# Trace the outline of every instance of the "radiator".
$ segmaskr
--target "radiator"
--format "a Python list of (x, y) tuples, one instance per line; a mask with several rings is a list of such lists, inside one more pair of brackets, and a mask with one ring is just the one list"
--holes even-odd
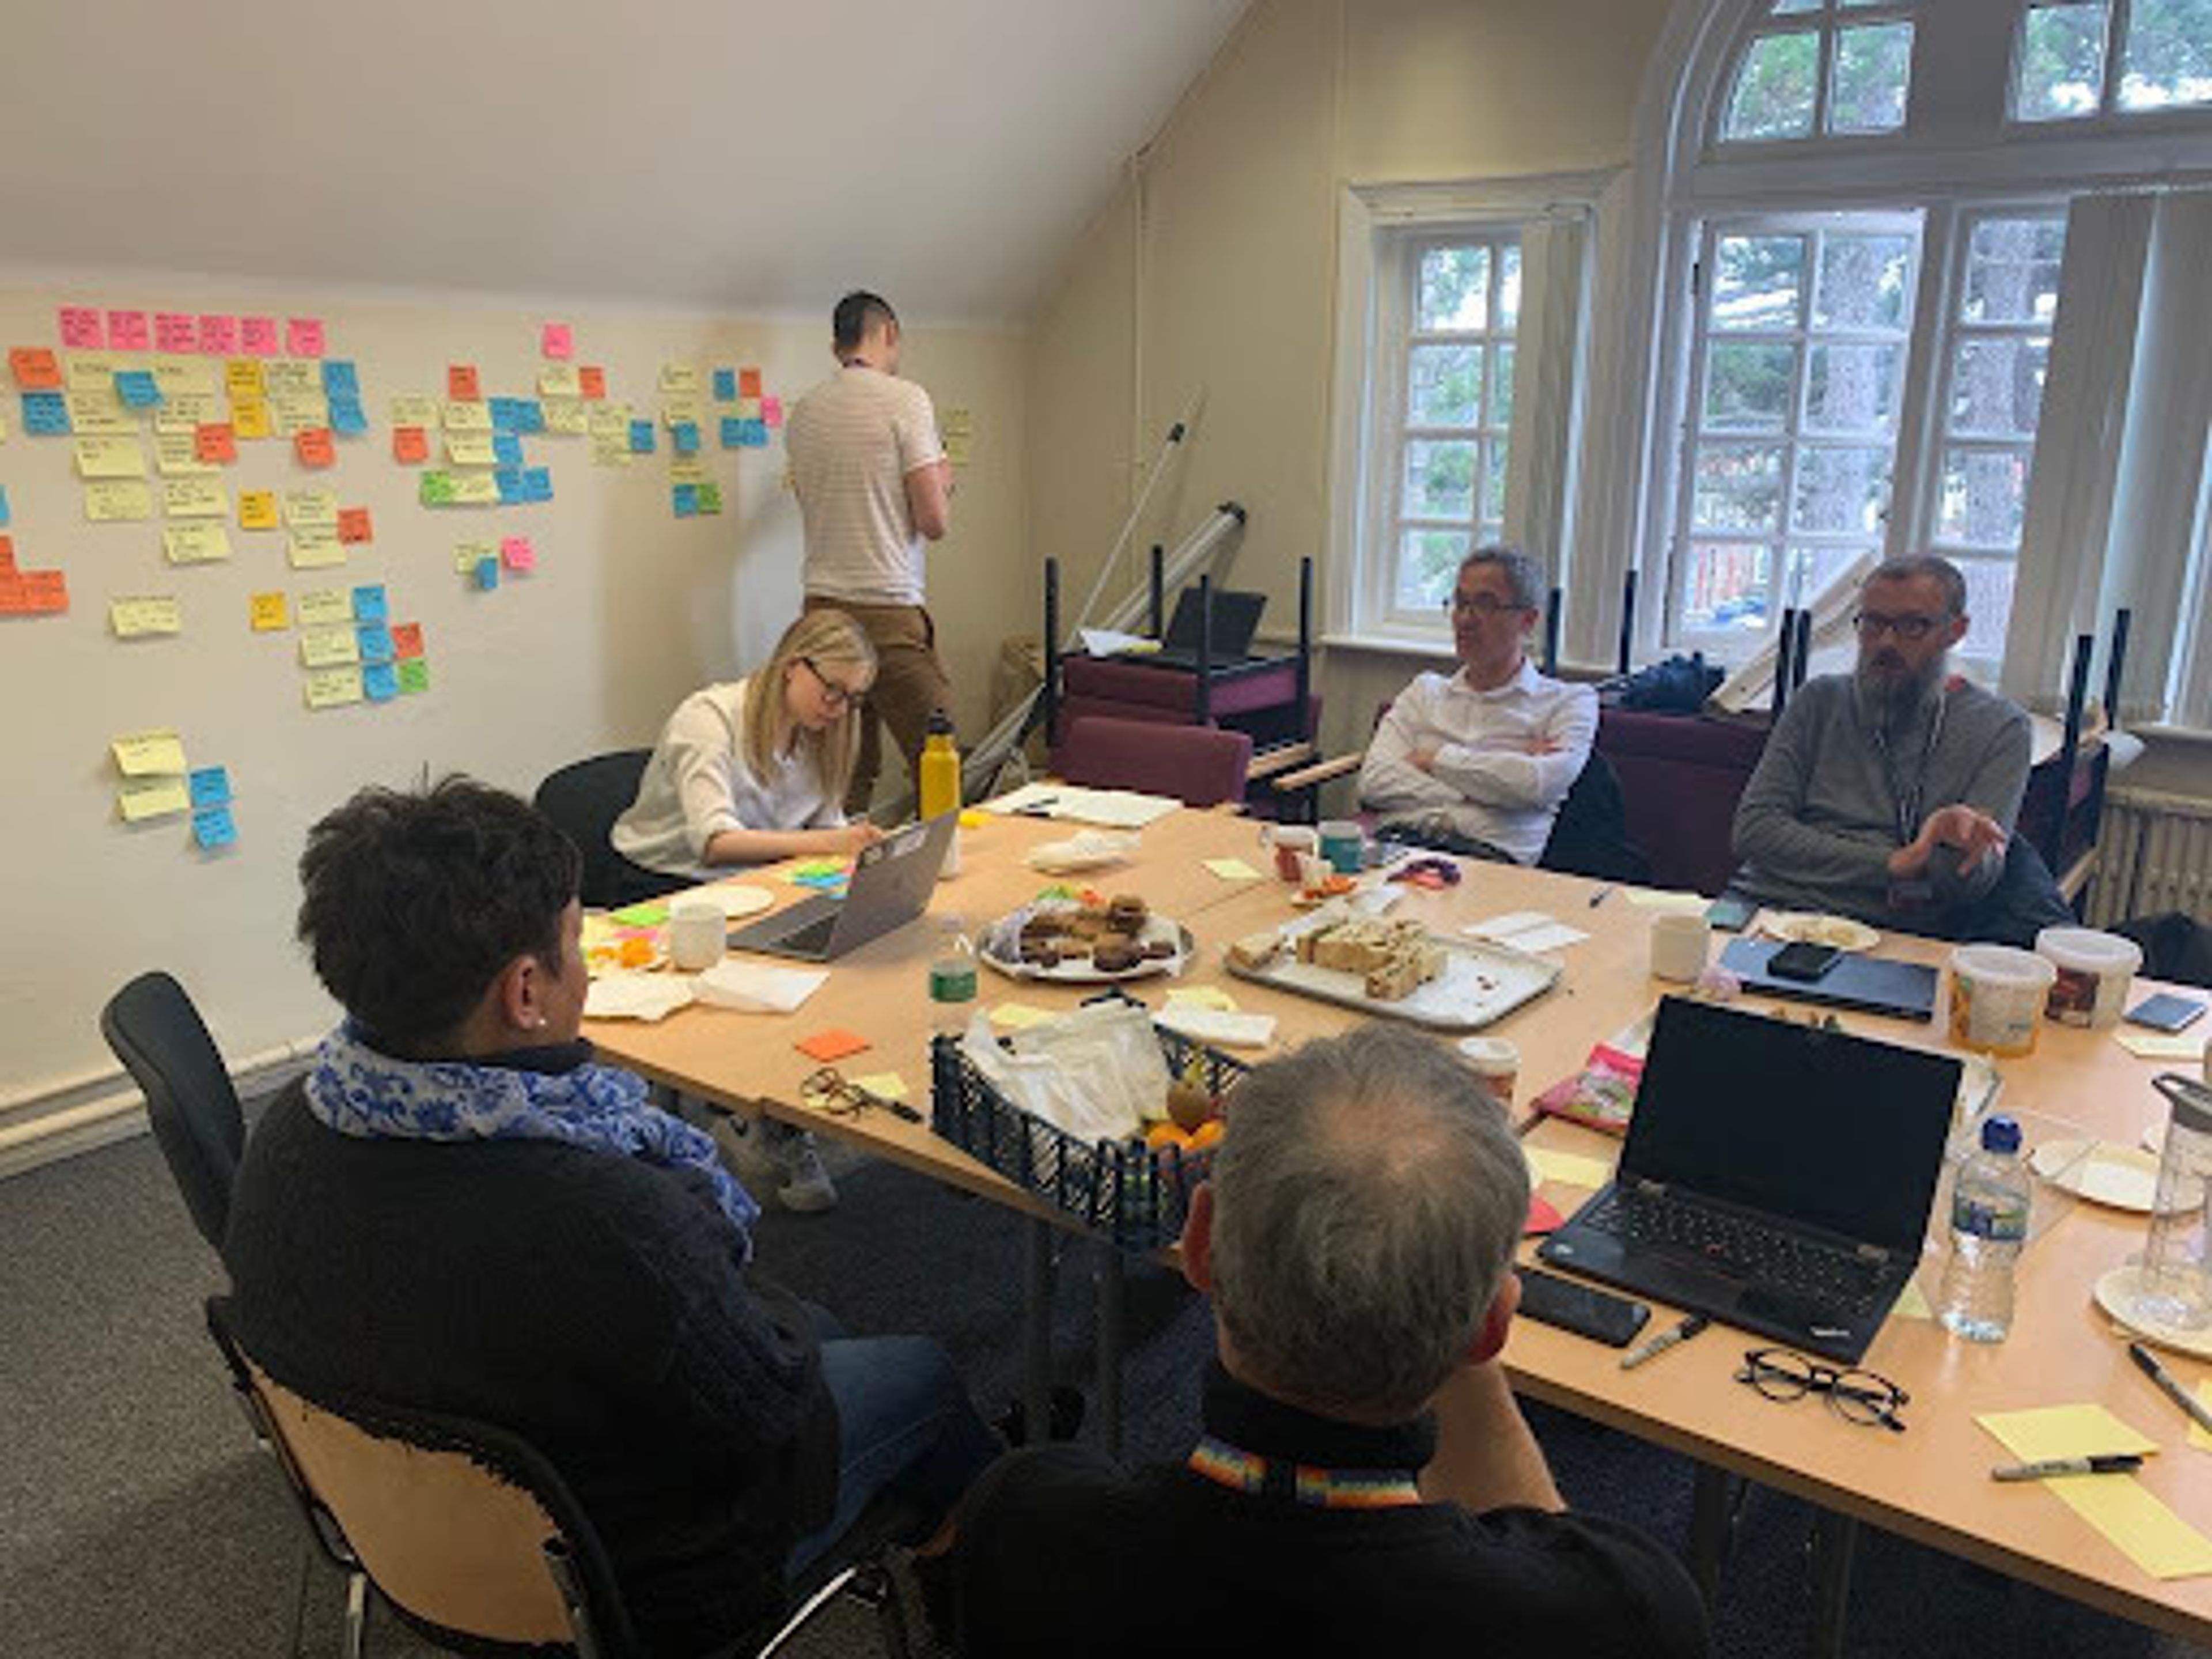
[(2101, 928), (2130, 917), (2180, 911), (2212, 925), (2212, 802), (2145, 791), (2114, 790), (2108, 794), (2100, 831), (2096, 866), (2087, 897), (2087, 921)]

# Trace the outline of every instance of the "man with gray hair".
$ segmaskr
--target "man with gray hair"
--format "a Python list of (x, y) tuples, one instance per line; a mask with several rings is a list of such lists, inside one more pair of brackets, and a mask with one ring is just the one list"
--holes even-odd
[(1864, 579), (1853, 621), (1859, 647), (1855, 672), (1808, 679), (1777, 723), (1737, 808), (1733, 841), (1741, 866), (1730, 886), (1764, 903), (1840, 914), (1882, 927), (1943, 934), (1983, 932), (1973, 919), (2006, 873), (2008, 848), (2027, 779), (2031, 726), (2021, 708), (1948, 672), (1948, 653), (1969, 629), (1966, 584), (1956, 567), (1939, 556), (1920, 556), (1884, 562)]
[(1480, 547), (1462, 562), (1448, 605), (1460, 666), (1452, 676), (1424, 672), (1395, 701), (1373, 734), (1359, 776), (1358, 799), (1382, 814), (1385, 827), (1404, 827), (1413, 838), (1502, 861), (1534, 864), (1542, 853), (1562, 802), (1587, 763), (1599, 721), (1596, 696), (1589, 686), (1565, 684), (1538, 673), (1525, 651), (1541, 608), (1542, 572), (1534, 561), (1509, 547)]
[(1664, 1551), (1626, 1526), (1568, 1513), (1497, 1362), (1520, 1294), (1510, 1265), (1528, 1206), (1528, 1168), (1500, 1106), (1447, 1048), (1402, 1028), (1371, 1025), (1256, 1067), (1234, 1091), (1212, 1182), (1196, 1194), (1182, 1244), (1185, 1276), (1212, 1299), (1218, 1353), (1205, 1377), (1202, 1435), (1185, 1463), (1126, 1474), (1096, 1453), (1066, 1444), (1014, 1453), (985, 1474), (963, 1506), (955, 1571), (963, 1655), (1124, 1656), (1140, 1616), (1142, 1650), (1157, 1654), (1508, 1652), (1543, 1648), (1583, 1656), (1699, 1654), (1706, 1645), (1702, 1611), (1688, 1577)]

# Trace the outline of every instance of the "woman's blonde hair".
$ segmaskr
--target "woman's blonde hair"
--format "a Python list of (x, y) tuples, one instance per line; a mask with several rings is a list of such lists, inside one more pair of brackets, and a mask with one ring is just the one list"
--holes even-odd
[[(860, 738), (860, 705), (856, 700), (848, 703), (842, 718), (819, 733), (797, 727), (788, 714), (784, 690), (793, 664), (803, 659), (820, 670), (862, 669), (872, 684), (878, 663), (874, 649), (856, 622), (840, 610), (823, 608), (807, 611), (784, 632), (768, 661), (751, 678), (745, 701), (742, 739), (743, 758), (757, 777), (766, 778), (796, 736), (811, 751), (826, 802), (841, 805), (855, 764)], [(849, 684), (850, 673), (838, 678)]]

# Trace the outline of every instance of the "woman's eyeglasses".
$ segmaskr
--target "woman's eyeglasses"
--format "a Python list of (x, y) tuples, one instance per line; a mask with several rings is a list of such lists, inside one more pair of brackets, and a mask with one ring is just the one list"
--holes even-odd
[(828, 678), (811, 657), (802, 656), (798, 659), (814, 677), (821, 689), (824, 702), (834, 708), (849, 708), (865, 695)]
[(807, 1106), (840, 1118), (856, 1119), (872, 1107), (884, 1110), (916, 1125), (924, 1121), (921, 1114), (904, 1103), (872, 1092), (845, 1079), (835, 1066), (824, 1066), (808, 1076), (800, 1085), (801, 1098)]
[(1896, 1414), (1910, 1401), (1906, 1391), (1885, 1377), (1863, 1370), (1838, 1370), (1783, 1347), (1748, 1351), (1735, 1378), (1767, 1399), (1787, 1403), (1814, 1392), (1825, 1395), (1831, 1408), (1849, 1422), (1864, 1425), (1878, 1424), (1898, 1433), (1907, 1428)]

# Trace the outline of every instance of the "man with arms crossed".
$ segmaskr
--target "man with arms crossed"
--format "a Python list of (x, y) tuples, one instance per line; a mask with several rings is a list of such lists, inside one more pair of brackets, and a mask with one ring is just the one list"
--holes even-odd
[(1186, 1277), (1212, 1298), (1218, 1356), (1205, 1376), (1203, 1436), (1185, 1463), (1127, 1474), (1090, 1449), (1060, 1443), (1001, 1457), (963, 1502), (953, 1571), (964, 1656), (1100, 1655), (1553, 1653), (1662, 1659), (1705, 1651), (1705, 1617), (1689, 1577), (1666, 1552), (1626, 1525), (1568, 1512), (1497, 1360), (1520, 1296), (1510, 1265), (1528, 1206), (1528, 1167), (1498, 1103), (1449, 1050), (1418, 1033), (1376, 1024), (1256, 1067), (1237, 1089), (1212, 1182), (1196, 1195), (1181, 1246)]
[(1358, 796), (1363, 805), (1382, 812), (1385, 826), (1403, 825), (1415, 839), (1465, 854), (1532, 866), (1540, 857), (1562, 803), (1588, 761), (1598, 724), (1597, 698), (1590, 688), (1553, 681), (1538, 672), (1525, 653), (1540, 608), (1542, 574), (1534, 561), (1510, 548), (1486, 546), (1462, 561), (1449, 605), (1461, 668), (1454, 676), (1423, 672), (1395, 700), (1375, 732), (1359, 775)]
[(935, 650), (933, 624), (925, 607), (925, 543), (940, 540), (949, 530), (951, 475), (930, 398), (920, 386), (899, 378), (901, 327), (887, 301), (857, 290), (842, 297), (833, 312), (833, 346), (841, 370), (798, 401), (786, 427), (787, 453), (805, 530), (805, 606), (842, 609), (860, 624), (878, 656), (878, 674), (861, 708), (861, 747), (844, 804), (849, 817), (865, 817), (882, 763), (878, 716), (915, 771), (933, 710), (951, 710), (951, 687)]

